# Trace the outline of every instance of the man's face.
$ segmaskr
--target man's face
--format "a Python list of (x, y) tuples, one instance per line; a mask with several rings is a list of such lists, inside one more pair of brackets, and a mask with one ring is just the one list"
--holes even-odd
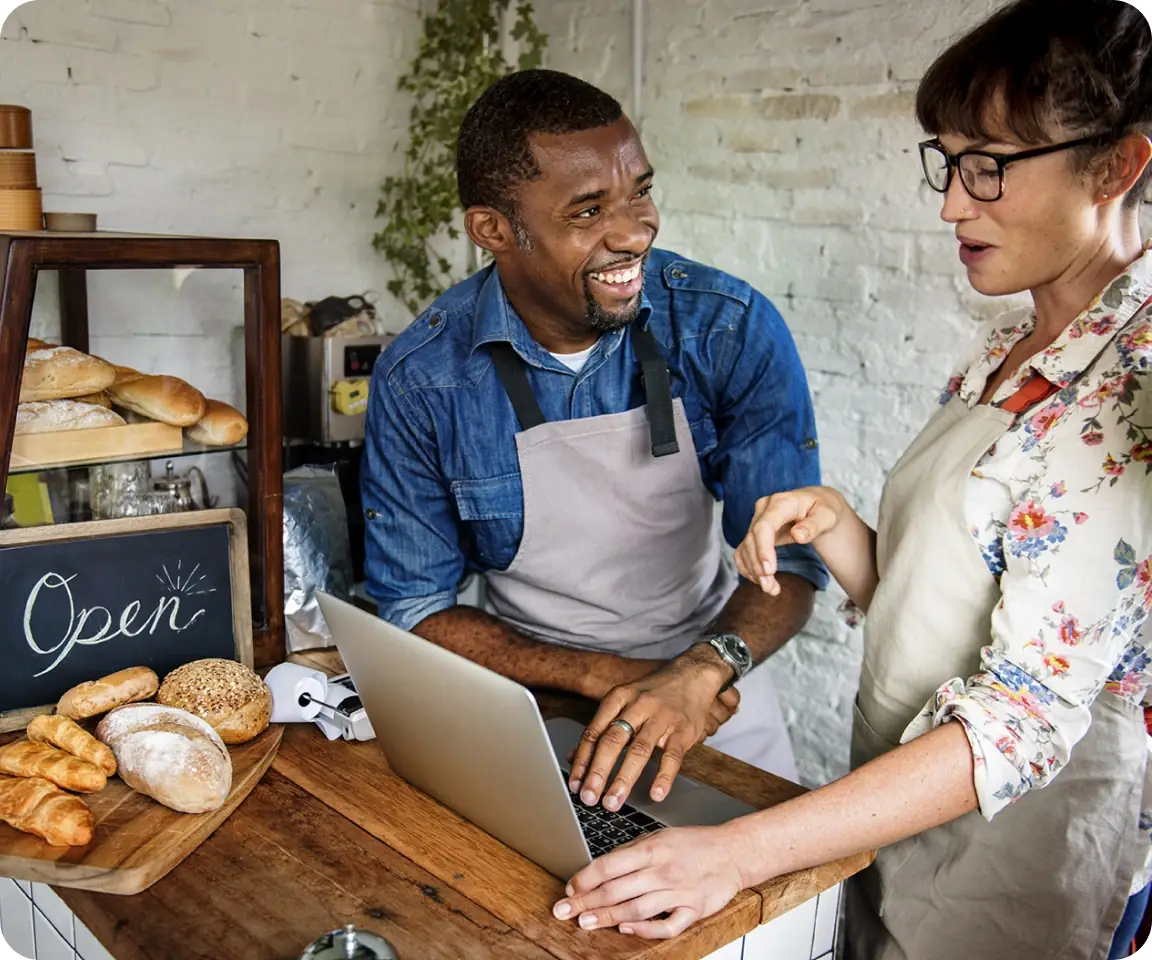
[(543, 314), (574, 334), (614, 330), (633, 322), (639, 310), (645, 258), (653, 244), (660, 222), (651, 194), (652, 172), (637, 133), (626, 117), (608, 126), (564, 135), (533, 135), (529, 143), (542, 174), (539, 178), (520, 184), (517, 203), (519, 244), (496, 255), (501, 279), (512, 302), (522, 314)]

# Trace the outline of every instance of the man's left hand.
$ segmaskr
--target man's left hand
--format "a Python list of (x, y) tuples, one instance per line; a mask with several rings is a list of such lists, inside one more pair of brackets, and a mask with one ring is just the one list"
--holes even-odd
[[(729, 666), (695, 655), (691, 650), (651, 675), (615, 688), (602, 699), (600, 707), (583, 734), (571, 766), (570, 786), (588, 806), (599, 802), (609, 776), (624, 748), (628, 752), (614, 781), (604, 797), (604, 808), (618, 811), (656, 748), (662, 751), (659, 771), (649, 794), (655, 802), (665, 799), (688, 750), (713, 732), (737, 710), (740, 695), (733, 687), (719, 695), (720, 688), (731, 675)], [(626, 728), (612, 722), (619, 719), (627, 722), (635, 733), (630, 737)]]

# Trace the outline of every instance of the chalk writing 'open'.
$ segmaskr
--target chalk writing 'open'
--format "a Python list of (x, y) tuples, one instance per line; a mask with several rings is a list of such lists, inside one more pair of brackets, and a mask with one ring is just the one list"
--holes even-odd
[[(121, 636), (131, 638), (145, 634), (154, 635), (166, 618), (166, 628), (177, 633), (183, 632), (207, 612), (203, 609), (196, 610), (184, 623), (180, 622), (181, 598), (177, 596), (162, 597), (151, 612), (137, 625), (143, 608), (140, 601), (131, 601), (116, 618), (109, 609), (99, 605), (77, 609), (69, 583), (78, 575), (66, 577), (51, 572), (41, 577), (32, 590), (25, 605), (23, 626), (27, 644), (38, 655), (55, 656), (52, 663), (33, 676), (40, 677), (54, 670), (77, 645), (98, 645)], [(62, 638), (53, 645), (45, 647), (34, 636), (32, 627), (33, 615), (37, 602), (54, 590), (64, 590), (68, 612), (68, 622)], [(56, 606), (55, 597), (51, 602)]]

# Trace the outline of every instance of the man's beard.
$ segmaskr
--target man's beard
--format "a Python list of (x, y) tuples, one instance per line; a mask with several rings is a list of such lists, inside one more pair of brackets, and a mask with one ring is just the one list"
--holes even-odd
[(633, 303), (621, 312), (611, 313), (605, 310), (595, 299), (591, 291), (589, 279), (584, 277), (584, 287), (586, 311), (586, 318), (591, 328), (598, 333), (609, 333), (630, 326), (636, 319), (640, 310), (643, 288), (636, 296)]

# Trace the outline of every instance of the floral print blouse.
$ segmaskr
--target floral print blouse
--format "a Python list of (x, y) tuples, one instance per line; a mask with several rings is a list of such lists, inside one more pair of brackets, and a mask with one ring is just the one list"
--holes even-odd
[[(944, 684), (906, 734), (951, 719), (962, 719), (975, 756), (975, 784), (983, 816), (990, 818), (1031, 789), (1043, 786), (1059, 772), (1089, 727), (1091, 706), (1098, 694), (1115, 695), (1139, 703), (1152, 683), (1152, 630), (1143, 630), (1152, 604), (1152, 256), (1151, 247), (1048, 347), (1025, 363), (992, 397), (992, 405), (1002, 405), (1037, 373), (1058, 391), (1022, 414), (973, 471), (966, 499), (966, 516), (987, 565), (1000, 584), (1001, 596), (990, 621), (992, 644), (982, 649), (980, 674)], [(1012, 312), (983, 330), (941, 400), (957, 395), (969, 408), (978, 404), (987, 383), (1015, 345), (1033, 329), (1035, 316), (1029, 310)]]

